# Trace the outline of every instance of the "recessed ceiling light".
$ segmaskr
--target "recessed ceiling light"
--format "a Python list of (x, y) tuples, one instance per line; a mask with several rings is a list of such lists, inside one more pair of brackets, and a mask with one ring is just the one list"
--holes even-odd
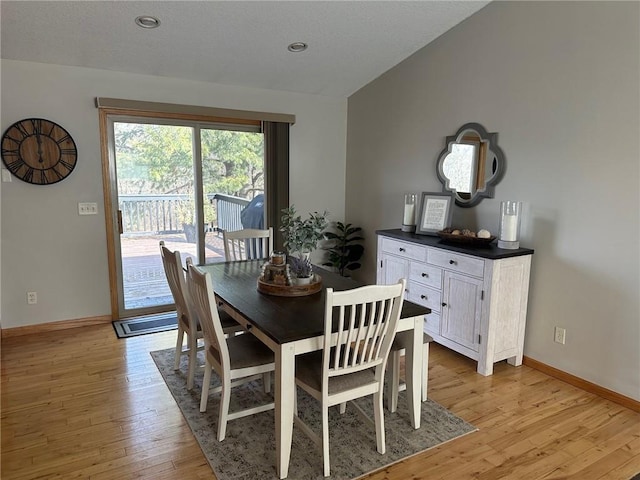
[(293, 53), (305, 51), (308, 47), (307, 43), (301, 42), (295, 42), (293, 43), (292, 43), (287, 47), (290, 52), (295, 52)]
[(139, 26), (143, 28), (150, 29), (156, 28), (160, 25), (160, 21), (155, 17), (151, 16), (143, 15), (145, 16), (139, 16), (135, 19), (135, 23)]

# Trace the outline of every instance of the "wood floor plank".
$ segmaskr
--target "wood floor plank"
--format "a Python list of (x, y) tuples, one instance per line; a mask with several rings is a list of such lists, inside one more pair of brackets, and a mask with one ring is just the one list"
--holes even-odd
[[(216, 479), (148, 352), (175, 346), (176, 331), (118, 340), (109, 324), (21, 337), (8, 337), (2, 340), (1, 423), (2, 444), (0, 474), (2, 480), (105, 480), (138, 478), (152, 480), (212, 480)], [(434, 343), (430, 349), (429, 397), (476, 426), (479, 430), (370, 474), (367, 480), (472, 480), (558, 480), (562, 479), (627, 480), (640, 471), (640, 414), (527, 367), (512, 367), (501, 361), (490, 378), (478, 375), (473, 361)]]

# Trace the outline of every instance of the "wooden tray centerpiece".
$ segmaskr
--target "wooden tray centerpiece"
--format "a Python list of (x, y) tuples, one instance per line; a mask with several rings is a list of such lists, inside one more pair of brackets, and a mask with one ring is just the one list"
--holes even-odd
[(291, 284), (276, 284), (266, 281), (261, 277), (258, 278), (257, 289), (262, 293), (275, 296), (293, 297), (311, 295), (317, 293), (322, 290), (322, 279), (320, 275), (314, 274), (311, 283), (303, 285)]
[(285, 263), (284, 256), (272, 255), (271, 260), (263, 265), (261, 274), (257, 282), (257, 290), (268, 295), (292, 297), (311, 295), (319, 292), (322, 288), (322, 279), (320, 275), (313, 273), (311, 279), (304, 284), (298, 283), (298, 279), (290, 273), (290, 265)]

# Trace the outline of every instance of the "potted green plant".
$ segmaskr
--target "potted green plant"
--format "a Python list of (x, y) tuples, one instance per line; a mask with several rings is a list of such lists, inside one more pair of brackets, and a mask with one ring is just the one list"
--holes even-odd
[(283, 234), (283, 244), (290, 256), (309, 256), (310, 252), (318, 248), (318, 242), (324, 238), (324, 231), (328, 224), (328, 211), (322, 213), (314, 212), (309, 214), (308, 218), (304, 219), (297, 214), (294, 204), (289, 207), (282, 210), (283, 213), (280, 230)]
[(325, 232), (325, 237), (329, 242), (323, 248), (328, 251), (328, 261), (322, 265), (333, 267), (341, 276), (347, 276), (347, 272), (355, 270), (361, 267), (360, 260), (364, 251), (364, 246), (358, 243), (365, 239), (359, 233), (363, 230), (359, 227), (355, 227), (348, 223), (336, 222), (334, 227), (335, 231), (329, 231)]

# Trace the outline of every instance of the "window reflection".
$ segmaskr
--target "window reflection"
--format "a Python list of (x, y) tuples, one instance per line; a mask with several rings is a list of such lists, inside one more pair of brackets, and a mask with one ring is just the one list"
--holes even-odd
[(468, 144), (453, 144), (451, 153), (446, 158), (443, 165), (443, 170), (445, 175), (449, 181), (449, 187), (460, 193), (470, 193), (473, 191), (477, 160), (477, 146)]

